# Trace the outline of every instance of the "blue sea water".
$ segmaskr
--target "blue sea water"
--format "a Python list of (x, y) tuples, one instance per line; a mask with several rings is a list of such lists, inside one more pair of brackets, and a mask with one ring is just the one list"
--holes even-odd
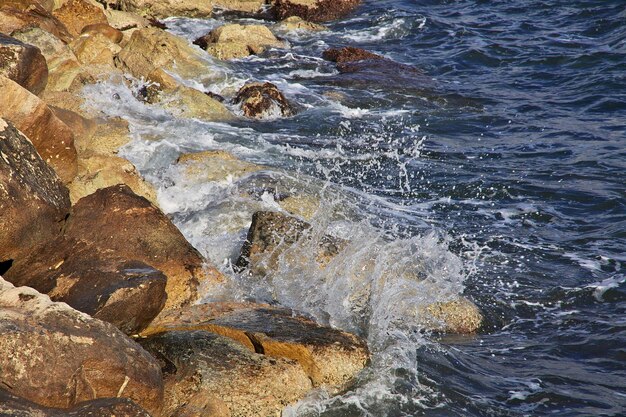
[[(231, 276), (244, 294), (299, 309), (337, 327), (358, 332), (372, 344), (373, 364), (345, 394), (333, 398), (319, 392), (284, 413), (293, 416), (626, 416), (626, 192), (626, 3), (622, 0), (414, 0), (366, 0), (350, 17), (328, 24), (329, 31), (285, 36), (291, 47), (223, 65), (226, 81), (208, 88), (222, 95), (249, 80), (272, 81), (300, 108), (297, 116), (261, 122), (242, 120), (228, 124), (209, 124), (172, 118), (136, 103), (124, 110), (138, 139), (125, 153), (158, 187), (160, 202), (191, 241)], [(227, 149), (240, 157), (291, 174), (290, 180), (302, 183), (314, 178), (339, 193), (352, 214), (317, 222), (358, 241), (375, 263), (403, 264), (408, 261), (430, 265), (425, 273), (435, 286), (462, 293), (481, 307), (487, 321), (477, 336), (422, 334), (409, 311), (421, 296), (406, 294), (423, 288), (387, 281), (366, 308), (346, 313), (342, 307), (304, 298), (317, 291), (330, 300), (339, 287), (324, 287), (330, 278), (307, 277), (310, 287), (274, 282), (273, 292), (257, 291), (227, 268), (235, 257), (253, 210), (243, 200), (231, 203), (243, 186), (187, 185), (172, 172), (171, 164), (179, 153), (205, 149)], [(358, 46), (422, 71), (342, 74), (320, 57), (325, 48)], [(213, 20), (169, 19), (168, 29), (191, 40), (223, 22), (219, 16)], [(216, 231), (218, 219), (240, 217), (243, 224), (234, 232)], [(239, 243), (231, 249), (219, 251), (232, 239)], [(344, 258), (361, 257), (356, 249)], [(271, 205), (266, 194), (259, 204)], [(251, 18), (240, 22), (268, 23)]]

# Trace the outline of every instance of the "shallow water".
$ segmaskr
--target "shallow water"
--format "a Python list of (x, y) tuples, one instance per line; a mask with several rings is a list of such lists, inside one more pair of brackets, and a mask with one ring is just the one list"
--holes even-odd
[[(159, 202), (193, 244), (232, 277), (223, 288), (207, 290), (206, 299), (256, 299), (293, 307), (329, 324), (366, 336), (373, 352), (373, 363), (346, 394), (333, 398), (320, 391), (284, 412), (289, 416), (427, 416), (624, 415), (626, 408), (626, 277), (622, 269), (626, 255), (626, 5), (621, 0), (576, 1), (367, 1), (349, 18), (330, 24), (328, 33), (286, 35), (290, 50), (272, 50), (263, 56), (222, 64), (223, 82), (205, 87), (228, 96), (248, 80), (272, 81), (301, 109), (295, 117), (260, 122), (241, 120), (229, 125), (177, 119), (155, 106), (139, 103), (125, 87), (106, 82), (87, 91), (92, 102), (103, 104), (109, 114), (129, 118), (135, 140), (123, 152), (159, 188)], [(305, 243), (293, 250), (305, 255), (299, 268), (283, 266), (263, 283), (233, 273), (229, 264), (235, 260), (255, 209), (279, 209), (275, 194), (316, 195), (323, 202), (312, 221), (317, 236), (330, 233), (353, 242), (324, 272), (311, 268), (313, 248)], [(419, 306), (461, 293), (475, 301), (485, 313), (487, 323), (477, 336), (443, 336), (420, 332)], [(347, 45), (362, 47), (423, 71), (416, 79), (347, 79), (320, 56), (327, 47)], [(223, 148), (246, 160), (263, 164), (269, 169), (243, 178), (219, 182), (189, 181), (172, 163), (182, 152)], [(218, 20), (170, 19), (168, 29), (191, 40), (222, 22)]]

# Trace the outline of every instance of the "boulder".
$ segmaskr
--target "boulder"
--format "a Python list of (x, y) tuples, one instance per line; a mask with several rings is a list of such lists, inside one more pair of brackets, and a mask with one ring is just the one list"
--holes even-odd
[(148, 411), (158, 413), (161, 406), (163, 391), (162, 373), (156, 361), (138, 345), (113, 326), (73, 309), (64, 303), (53, 302), (46, 296), (29, 287), (16, 287), (0, 278), (0, 348), (4, 354), (0, 356), (0, 367), (4, 386), (11, 388), (11, 393), (47, 407), (69, 408), (83, 401), (101, 398), (122, 397), (129, 398)]
[(292, 16), (298, 16), (305, 20), (313, 22), (324, 22), (338, 19), (347, 15), (355, 9), (360, 4), (360, 0), (274, 0), (271, 11), (278, 20), (282, 20)]
[(118, 44), (122, 41), (123, 37), (123, 33), (119, 30), (113, 27), (106, 23), (97, 23), (93, 24), (90, 24), (82, 28), (81, 34), (85, 34), (92, 35), (99, 34), (104, 36), (109, 39), (112, 43)]
[(274, 27), (278, 30), (286, 32), (296, 31), (311, 32), (317, 32), (327, 30), (325, 26), (307, 21), (297, 16), (292, 16), (283, 20), (275, 25)]
[(279, 89), (273, 84), (268, 82), (262, 83), (255, 82), (244, 85), (239, 91), (234, 100), (234, 104), (239, 104), (242, 112), (246, 117), (260, 119), (292, 116), (295, 110)]
[(165, 18), (173, 16), (179, 16), (203, 18), (211, 17), (213, 6), (211, 1), (195, 0), (121, 0), (120, 3), (122, 10), (139, 14), (145, 16), (155, 18)]
[(482, 326), (484, 318), (480, 310), (475, 304), (463, 297), (458, 297), (449, 301), (432, 303), (421, 309), (420, 314), (422, 318), (422, 325), (432, 330), (443, 332), (462, 334), (469, 334), (474, 333)]
[(302, 398), (311, 388), (311, 383), (306, 374), (297, 362), (280, 358), (273, 358), (253, 352), (231, 339), (205, 331), (171, 331), (152, 336), (141, 341), (142, 346), (155, 356), (161, 362), (165, 383), (164, 415), (172, 416), (187, 415), (208, 415), (240, 417), (262, 417), (278, 415), (284, 407)]
[(48, 69), (45, 58), (37, 47), (26, 44), (14, 38), (0, 34), (0, 74), (14, 81), (32, 93), (36, 95), (43, 91), (46, 85), (48, 76)]
[(149, 27), (150, 23), (147, 19), (137, 14), (114, 9), (109, 7), (104, 10), (105, 15), (107, 16), (108, 24), (117, 29), (123, 32), (127, 32), (131, 29), (137, 29)]
[(86, 26), (96, 24), (107, 24), (108, 22), (102, 8), (95, 5), (86, 0), (69, 0), (58, 9), (53, 12), (53, 15), (64, 24), (70, 34), (74, 37), (80, 35)]
[(320, 326), (311, 320), (295, 314), (292, 310), (251, 303), (212, 303), (192, 306), (166, 313), (150, 325), (144, 334), (153, 334), (166, 331), (201, 330), (219, 334), (237, 341), (252, 351), (276, 358), (284, 358), (297, 361), (305, 371), (315, 387), (322, 386), (332, 392), (336, 392), (345, 386), (365, 366), (369, 359), (368, 349), (364, 341), (351, 334), (327, 327)]
[[(84, 136), (77, 136), (76, 141), (76, 147), (78, 152), (82, 158), (87, 158), (93, 155), (101, 154), (106, 155), (112, 155), (117, 153), (120, 148), (130, 142), (131, 140), (128, 122), (121, 118), (108, 118), (104, 119), (95, 119), (96, 125), (92, 134)], [(90, 166), (94, 166), (87, 161), (84, 161), (88, 170), (91, 170)], [(123, 169), (127, 172), (127, 166)], [(79, 175), (80, 173), (80, 163), (79, 165)]]
[(220, 9), (232, 11), (248, 13), (257, 13), (261, 11), (267, 2), (266, 0), (212, 0), (213, 6)]
[(200, 56), (201, 52), (196, 50), (184, 39), (154, 27), (150, 27), (134, 31), (130, 40), (118, 55), (116, 65), (124, 71), (130, 73), (138, 78), (145, 78), (157, 68), (175, 72), (185, 78), (193, 78), (199, 81), (211, 79), (214, 75), (204, 59)]
[(365, 60), (375, 60), (386, 59), (379, 55), (360, 48), (350, 47), (345, 47), (343, 48), (331, 48), (324, 51), (322, 57), (326, 60), (333, 62), (339, 63), (356, 61)]
[(0, 108), (0, 116), (9, 120), (31, 140), (37, 151), (46, 162), (51, 165), (62, 180), (68, 183), (75, 175), (77, 170), (76, 159), (76, 150), (74, 146), (74, 137), (72, 131), (56, 117), (46, 103), (16, 83), (0, 75), (0, 96), (3, 100), (3, 104)]
[(30, 27), (38, 27), (52, 34), (65, 42), (69, 42), (72, 37), (63, 23), (56, 18), (37, 1), (9, 0), (0, 0), (0, 32), (6, 34), (11, 34), (15, 31)]
[(0, 389), (0, 416), (27, 417), (109, 417), (113, 416), (120, 417), (151, 417), (146, 411), (131, 400), (126, 398), (110, 398), (93, 400), (82, 402), (69, 409), (47, 408), (11, 394), (7, 391)]
[(41, 158), (30, 141), (12, 125), (0, 118), (0, 231), (0, 264), (6, 262), (10, 263), (13, 259), (19, 259), (29, 253), (34, 247), (51, 240), (60, 234), (66, 217), (70, 208), (69, 193), (56, 174)]
[(194, 43), (219, 59), (228, 59), (241, 58), (253, 54), (260, 54), (264, 52), (265, 48), (272, 47), (285, 47), (285, 44), (277, 39), (270, 30), (269, 28), (263, 25), (249, 25), (227, 24), (214, 29), (207, 34), (195, 40)]
[(125, 259), (109, 250), (103, 250), (95, 245), (76, 240), (61, 237), (46, 243), (32, 251), (29, 255), (19, 259), (4, 275), (6, 279), (16, 286), (28, 286), (48, 295), (54, 301), (64, 302), (74, 308), (91, 316), (110, 323), (127, 334), (133, 335), (143, 330), (162, 309), (166, 299), (166, 276), (142, 262)]
[(46, 61), (49, 68), (55, 65), (59, 62), (65, 61), (69, 59), (77, 59), (67, 44), (54, 35), (38, 27), (28, 27), (12, 33), (13, 37), (27, 44), (30, 44), (38, 48), (45, 58)]
[(115, 68), (114, 63), (114, 57), (121, 51), (121, 47), (112, 41), (110, 38), (103, 34), (96, 32), (94, 33), (85, 33), (75, 39), (70, 45), (71, 48), (79, 62), (84, 65), (100, 65), (111, 68)]
[(163, 272), (167, 277), (166, 293), (168, 297), (165, 309), (175, 308), (186, 305), (198, 299), (197, 289), (200, 283), (215, 282), (223, 279), (222, 275), (213, 267), (205, 264), (205, 260), (196, 249), (189, 244), (180, 232), (160, 210), (144, 198), (137, 195), (126, 185), (118, 185), (99, 190), (80, 200), (73, 206), (66, 225), (65, 234), (68, 238), (73, 238), (95, 244), (103, 250), (112, 250), (124, 258), (141, 261)]
[(229, 179), (236, 179), (248, 174), (264, 169), (263, 166), (241, 160), (226, 151), (202, 151), (197, 153), (183, 154), (178, 158), (177, 163), (182, 167), (184, 177), (188, 180), (205, 182), (214, 181), (221, 181)]

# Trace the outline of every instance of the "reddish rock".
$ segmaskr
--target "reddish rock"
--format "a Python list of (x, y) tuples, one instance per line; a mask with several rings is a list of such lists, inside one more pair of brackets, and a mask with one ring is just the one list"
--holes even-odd
[(385, 59), (379, 55), (365, 50), (360, 48), (350, 47), (345, 47), (343, 48), (331, 48), (324, 51), (322, 57), (326, 60), (339, 63), (363, 60), (374, 59)]
[(293, 108), (279, 89), (272, 83), (267, 82), (263, 83), (250, 83), (243, 86), (239, 91), (234, 101), (236, 104), (240, 104), (243, 114), (247, 117), (259, 119), (282, 116), (290, 116), (294, 114)]
[(70, 0), (61, 7), (53, 12), (54, 16), (65, 25), (71, 35), (75, 37), (81, 34), (84, 27), (95, 24), (108, 24), (107, 18), (102, 9), (84, 0)]
[(166, 277), (160, 272), (142, 262), (124, 259), (114, 253), (74, 239), (59, 238), (37, 248), (29, 255), (17, 261), (13, 265), (4, 275), (7, 280), (17, 286), (28, 286), (48, 295), (54, 301), (61, 301), (80, 311), (112, 324), (127, 334), (132, 335), (142, 331), (162, 309), (166, 300)]
[(38, 27), (52, 34), (67, 43), (70, 42), (72, 37), (63, 23), (62, 23), (40, 4), (36, 1), (22, 0), (0, 0), (0, 32), (6, 34), (10, 34), (14, 31), (28, 27)]
[(276, 0), (272, 8), (272, 12), (279, 21), (292, 16), (297, 16), (305, 20), (312, 22), (324, 22), (338, 19), (345, 16), (354, 10), (360, 4), (360, 0)]
[(26, 44), (16, 39), (0, 34), (0, 74), (16, 82), (31, 92), (36, 95), (43, 91), (47, 83), (48, 75), (48, 69), (46, 60), (39, 49), (34, 46)]
[(64, 232), (67, 237), (95, 244), (100, 249), (113, 251), (121, 257), (141, 261), (163, 272), (168, 277), (166, 290), (168, 298), (165, 309), (178, 307), (189, 304), (198, 298), (197, 290), (200, 283), (208, 281), (216, 281), (221, 279), (221, 274), (213, 267), (205, 264), (205, 260), (196, 249), (189, 244), (180, 232), (163, 213), (146, 199), (135, 194), (125, 185), (118, 185), (98, 190), (92, 194), (79, 200), (73, 207)]
[(0, 118), (0, 231), (0, 263), (22, 258), (32, 251), (33, 247), (38, 246), (57, 237), (60, 233), (70, 208), (69, 192), (53, 170), (43, 161), (30, 141), (12, 125)]
[(67, 408), (75, 406), (84, 401), (102, 398), (124, 397), (129, 398), (148, 411), (158, 414), (161, 407), (163, 391), (162, 375), (158, 363), (142, 348), (113, 326), (73, 309), (66, 304), (53, 302), (47, 297), (28, 287), (16, 287), (0, 278), (0, 349), (3, 353), (0, 357), (3, 386), (11, 388), (11, 393), (47, 407)]

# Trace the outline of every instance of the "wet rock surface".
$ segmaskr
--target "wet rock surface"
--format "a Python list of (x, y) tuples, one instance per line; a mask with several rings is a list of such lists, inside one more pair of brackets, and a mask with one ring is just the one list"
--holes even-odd
[(272, 83), (266, 82), (264, 83), (250, 83), (243, 86), (239, 91), (234, 99), (234, 103), (240, 105), (241, 111), (246, 117), (258, 119), (292, 116), (295, 112), (294, 108), (279, 89)]
[(46, 60), (39, 49), (34, 46), (26, 44), (14, 38), (4, 35), (0, 33), (0, 74), (14, 81), (32, 93), (36, 95), (43, 91), (46, 86), (48, 77), (48, 69)]
[(311, 388), (311, 382), (298, 363), (287, 359), (273, 358), (253, 352), (231, 339), (205, 331), (168, 331), (140, 341), (143, 347), (157, 357), (163, 368), (165, 383), (164, 415), (209, 415), (243, 417), (278, 415), (285, 406), (298, 400)]
[(305, 20), (313, 22), (324, 22), (334, 20), (346, 16), (351, 12), (360, 4), (360, 0), (276, 0), (272, 7), (272, 12), (279, 21), (292, 16), (298, 16)]
[(163, 392), (162, 372), (156, 361), (138, 345), (113, 326), (79, 312), (63, 303), (52, 302), (49, 298), (28, 287), (16, 287), (0, 278), (0, 347), (5, 354), (0, 356), (0, 366), (4, 385), (10, 387), (12, 394), (48, 407), (69, 408), (83, 401), (101, 398), (122, 397), (129, 398), (147, 410), (156, 413), (160, 410)]
[(183, 154), (177, 159), (177, 163), (182, 167), (186, 179), (192, 181), (221, 181), (229, 179), (236, 179), (248, 174), (264, 169), (263, 166), (258, 165), (238, 159), (231, 154), (225, 151), (203, 151), (198, 153)]
[(60, 234), (66, 217), (70, 208), (70, 204), (68, 191), (54, 171), (43, 161), (30, 141), (11, 124), (0, 118), (0, 230), (0, 263), (24, 257), (36, 246), (53, 239)]
[(349, 62), (362, 60), (381, 59), (385, 59), (379, 55), (360, 48), (350, 47), (345, 47), (343, 48), (331, 48), (324, 51), (322, 56), (326, 60), (338, 63)]
[(266, 48), (272, 47), (276, 47), (280, 48), (286, 45), (277, 39), (270, 30), (269, 28), (263, 25), (250, 25), (226, 24), (215, 29), (203, 36), (195, 40), (194, 43), (215, 57), (224, 60), (242, 58), (253, 54), (256, 55), (263, 53)]

